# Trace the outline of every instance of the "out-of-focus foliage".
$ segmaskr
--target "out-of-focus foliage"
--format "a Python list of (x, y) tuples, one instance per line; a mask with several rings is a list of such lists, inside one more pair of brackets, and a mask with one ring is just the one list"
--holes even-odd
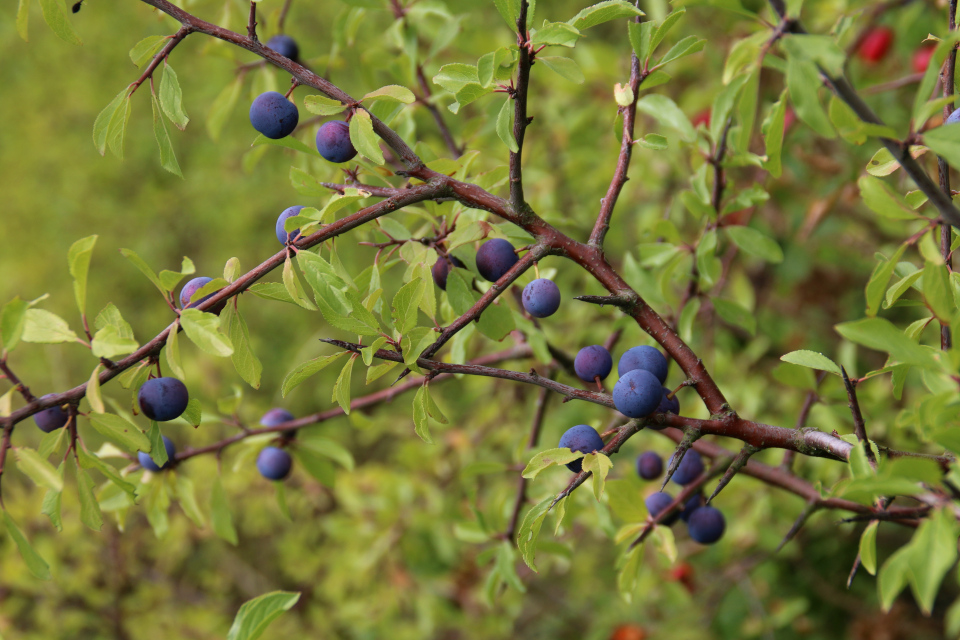
[[(449, 423), (429, 422), (432, 445), (417, 437), (411, 405), (415, 393), (301, 430), (293, 476), (276, 487), (257, 475), (253, 459), (268, 439), (256, 437), (150, 478), (133, 471), (139, 505), (100, 471), (63, 464), (62, 517), (49, 519), (38, 475), (59, 486), (42, 465), (29, 474), (8, 459), (3, 482), (5, 510), (49, 567), (51, 582), (37, 580), (9, 534), (0, 538), (0, 634), (15, 639), (225, 637), (240, 604), (270, 590), (301, 592), (301, 599), (263, 636), (326, 638), (615, 638), (620, 625), (642, 626), (650, 638), (872, 638), (881, 630), (896, 638), (940, 637), (958, 585), (949, 575), (925, 619), (908, 590), (883, 613), (875, 579), (863, 571), (844, 589), (865, 523), (841, 524), (837, 512), (817, 512), (792, 543), (773, 553), (805, 504), (795, 496), (739, 475), (715, 502), (727, 516), (727, 535), (713, 547), (696, 546), (678, 526), (674, 563), (670, 537), (655, 538), (638, 552), (637, 584), (624, 599), (614, 536), (627, 518), (611, 506), (611, 494), (634, 496), (639, 510), (651, 488), (634, 479), (633, 456), (650, 448), (669, 456), (672, 442), (642, 431), (614, 459), (602, 502), (586, 487), (567, 499), (562, 524), (553, 512), (543, 521), (535, 574), (522, 563), (514, 540), (504, 540), (539, 390), (483, 378), (461, 378), (429, 386)], [(815, 379), (812, 370), (779, 359), (797, 350), (821, 351), (856, 377), (884, 366), (884, 354), (843, 339), (834, 326), (877, 314), (933, 346), (938, 328), (917, 289), (904, 286), (901, 304), (882, 305), (887, 283), (867, 288), (879, 258), (887, 261), (918, 227), (912, 184), (897, 170), (878, 187), (864, 170), (880, 146), (817, 83), (793, 85), (790, 107), (782, 92), (792, 76), (780, 47), (755, 66), (770, 30), (750, 14), (774, 20), (763, 2), (690, 2), (652, 59), (684, 41), (660, 86), (642, 85), (631, 174), (616, 208), (605, 254), (635, 288), (667, 319), (679, 310), (695, 259), (702, 297), (687, 305), (680, 330), (741, 416), (791, 427)], [(320, 181), (342, 182), (343, 170), (311, 155), (254, 143), (245, 108), (257, 93), (288, 87), (284, 73), (256, 65), (252, 55), (192, 34), (171, 56), (190, 121), (184, 132), (165, 125), (183, 179), (157, 148), (149, 85), (135, 93), (121, 161), (109, 151), (101, 158), (90, 135), (99, 112), (140, 73), (127, 52), (146, 37), (172, 35), (177, 25), (138, 1), (87, 3), (68, 19), (84, 45), (69, 45), (44, 25), (40, 5), (29, 8), (29, 44), (18, 38), (15, 3), (0, 7), (0, 301), (37, 299), (81, 336), (67, 254), (76, 240), (97, 234), (84, 300), (91, 321), (111, 302), (143, 345), (175, 317), (155, 288), (118, 249), (131, 249), (155, 270), (180, 271), (187, 255), (200, 275), (219, 277), (234, 256), (244, 272), (278, 251), (274, 229), (279, 212), (297, 203), (322, 210), (331, 197), (298, 194), (291, 183), (291, 165)], [(493, 2), (419, 0), (398, 20), (385, 0), (293, 0), (285, 32), (297, 39), (305, 64), (355, 97), (392, 84), (423, 94), (414, 71), (419, 63), (444, 120), (469, 154), (455, 163), (429, 112), (420, 105), (403, 107), (389, 124), (442, 172), (461, 170), (503, 196), (509, 132), (497, 123), (505, 102), (497, 72), (457, 99), (451, 64), (475, 65), (516, 42)], [(624, 18), (585, 28), (574, 49), (552, 45), (533, 68), (523, 170), (526, 199), (545, 220), (577, 239), (587, 238), (616, 163), (620, 143), (615, 86), (629, 78), (631, 41)], [(283, 378), (301, 362), (337, 352), (317, 339), (356, 337), (329, 325), (319, 313), (244, 293), (239, 301), (262, 372), (257, 390), (233, 367), (224, 343), (179, 336), (184, 379), (203, 414), (199, 428), (178, 421), (162, 427), (182, 451), (224, 439), (278, 405), (300, 416), (331, 408), (343, 358), (285, 394)], [(927, 369), (865, 379), (857, 388), (871, 438), (893, 448), (942, 453), (956, 424), (956, 390)], [(573, 295), (605, 293), (569, 263), (550, 257), (540, 267), (560, 284), (565, 303), (537, 328), (514, 312), (513, 321), (541, 353), (544, 339), (569, 354), (624, 330), (616, 352), (650, 340), (613, 308), (573, 303)], [(877, 66), (851, 59), (847, 70), (858, 89), (910, 75), (910, 57), (928, 33), (944, 35), (946, 18), (928, 2), (910, 2), (879, 17), (897, 30), (893, 52)], [(87, 381), (97, 362), (81, 344), (21, 344), (8, 361), (38, 396)], [(808, 29), (851, 45), (872, 2), (807, 1), (801, 13)], [(877, 568), (897, 553), (956, 538), (955, 524), (939, 513), (908, 547), (913, 530), (882, 522), (876, 532)], [(722, 112), (734, 114), (726, 206), (720, 232), (710, 226), (708, 154), (723, 129)], [(565, 430), (581, 422), (603, 430), (614, 416), (598, 406), (549, 400), (539, 449), (551, 448)], [(807, 424), (850, 437), (852, 423), (840, 377), (828, 374)], [(371, 263), (384, 236), (368, 225), (332, 242), (344, 271), (357, 279)], [(908, 130), (916, 83), (867, 96), (871, 105), (900, 136)], [(185, 9), (245, 33), (247, 2), (192, 0)], [(937, 260), (930, 232), (896, 256), (889, 285)], [(452, 217), (451, 203), (425, 203), (394, 215), (384, 229), (424, 232), (434, 215)], [(830, 491), (851, 472), (841, 463), (799, 456), (796, 473)], [(119, 471), (130, 462), (110, 446), (109, 427), (83, 423), (83, 443)], [(524, 340), (516, 331), (499, 343), (470, 328), (452, 351), (471, 358)], [(540, 0), (533, 26), (572, 19), (587, 2)], [(563, 468), (549, 468), (529, 488), (532, 505), (562, 490), (570, 476)], [(811, 56), (836, 64), (833, 39), (783, 46), (793, 62)], [(400, 368), (368, 386), (359, 361), (339, 400), (386, 388)], [(132, 394), (114, 381), (101, 390), (107, 411), (128, 417)], [(54, 449), (27, 420), (13, 432), (14, 447)], [(384, 271), (385, 301), (413, 278), (402, 263)], [(281, 0), (259, 2), (261, 37), (273, 36)], [(651, 0), (640, 6), (657, 23), (682, 4)], [(708, 417), (692, 389), (680, 393), (683, 416)], [(784, 126), (780, 166), (770, 150), (770, 127)], [(373, 108), (384, 118), (402, 104), (381, 99)], [(755, 458), (776, 466), (784, 454), (772, 449)], [(305, 121), (304, 97), (317, 91), (301, 87), (293, 93)], [(455, 252), (472, 267), (473, 239)], [(714, 119), (695, 128), (690, 121), (712, 107)], [(387, 181), (367, 162), (360, 178)], [(295, 136), (311, 147), (316, 123)], [(953, 302), (955, 275), (944, 285), (944, 300)], [(730, 102), (738, 87), (757, 102)], [(461, 227), (487, 215), (462, 211)], [(540, 365), (533, 359), (504, 365), (521, 370)], [(554, 38), (571, 45), (569, 31), (556, 26)], [(160, 432), (135, 418), (154, 444)], [(88, 502), (93, 482), (103, 518)], [(957, 310), (928, 300), (934, 313)], [(452, 317), (441, 298), (441, 324)]]

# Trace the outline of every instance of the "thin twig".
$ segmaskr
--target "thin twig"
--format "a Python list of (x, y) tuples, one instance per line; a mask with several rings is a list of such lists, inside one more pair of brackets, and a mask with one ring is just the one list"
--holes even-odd
[[(523, 506), (526, 501), (526, 496), (528, 481), (521, 473), (519, 476), (517, 494), (509, 522), (503, 536), (505, 540), (512, 540), (516, 532), (520, 514)], [(550, 395), (545, 387), (538, 396), (536, 408), (526, 449), (528, 452), (537, 447), (544, 418), (547, 401)]]
[(842, 377), (848, 398), (848, 405), (851, 411), (853, 417), (855, 434), (859, 442), (864, 445), (865, 454), (873, 470), (877, 468), (877, 461), (875, 456), (865, 430), (865, 423), (862, 415), (856, 393), (855, 386), (850, 380), (844, 367), (840, 365)]

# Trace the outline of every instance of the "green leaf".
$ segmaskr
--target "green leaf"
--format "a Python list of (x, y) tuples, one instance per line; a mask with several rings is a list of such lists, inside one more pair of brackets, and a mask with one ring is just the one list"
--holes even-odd
[(56, 343), (73, 342), (78, 340), (77, 336), (69, 327), (66, 321), (49, 311), (31, 308), (26, 310), (21, 338), (24, 342), (49, 344)]
[(513, 117), (513, 113), (511, 108), (512, 100), (508, 97), (499, 112), (497, 119), (496, 126), (497, 134), (511, 152), (516, 153), (520, 150), (512, 131)]
[(168, 368), (177, 377), (182, 379), (186, 377), (182, 366), (179, 349), (179, 326), (174, 326), (168, 335), (165, 347), (165, 356)]
[(95, 486), (93, 481), (87, 472), (78, 469), (77, 476), (78, 490), (80, 506), (80, 516), (81, 520), (86, 526), (95, 531), (100, 531), (103, 524), (101, 509), (94, 492)]
[(335, 115), (344, 111), (345, 107), (340, 101), (332, 99), (322, 95), (309, 95), (304, 97), (303, 103), (306, 109), (312, 113), (323, 116)]
[(206, 125), (208, 133), (213, 141), (217, 141), (223, 128), (233, 109), (239, 97), (242, 86), (243, 79), (243, 75), (237, 75), (237, 77), (222, 90), (214, 100), (209, 109)]
[(596, 498), (599, 501), (603, 493), (606, 477), (609, 471), (612, 467), (613, 463), (607, 455), (599, 451), (595, 451), (586, 455), (583, 460), (582, 466), (582, 470), (593, 472), (593, 485)]
[(521, 0), (493, 0), (497, 10), (513, 31), (516, 30), (521, 7)]
[(335, 400), (343, 410), (345, 414), (349, 415), (351, 409), (350, 405), (352, 370), (354, 362), (356, 358), (351, 356), (341, 370), (333, 389), (331, 400)]
[(166, 170), (182, 178), (183, 176), (180, 168), (168, 133), (161, 114), (161, 109), (159, 101), (155, 95), (152, 98), (152, 108), (154, 133), (159, 147), (161, 166)]
[(152, 268), (132, 250), (121, 248), (120, 253), (137, 267), (162, 293), (166, 293), (166, 291)]
[(260, 637), (268, 626), (283, 613), (293, 607), (301, 597), (299, 592), (274, 591), (257, 597), (244, 603), (239, 610), (227, 635), (227, 640), (255, 640)]
[(585, 78), (578, 64), (571, 58), (551, 56), (537, 57), (537, 62), (541, 62), (549, 69), (553, 71), (562, 77), (576, 84), (582, 84)]
[(893, 219), (901, 219), (914, 220), (920, 216), (909, 206), (903, 198), (888, 187), (884, 181), (872, 176), (863, 176), (858, 180), (858, 184), (864, 204), (874, 212), (882, 216)]
[(2, 341), (4, 350), (8, 352), (13, 350), (21, 340), (26, 320), (26, 313), (29, 307), (29, 303), (20, 299), (19, 296), (15, 298), (3, 306), (2, 311), (0, 311), (0, 338)]
[(367, 101), (382, 100), (392, 101), (407, 104), (412, 104), (416, 99), (412, 91), (400, 85), (387, 85), (364, 95), (359, 102)]
[(51, 464), (34, 450), (24, 447), (18, 447), (14, 449), (16, 457), (18, 470), (25, 474), (39, 486), (44, 487), (55, 492), (61, 492), (64, 486), (62, 477)]
[(503, 340), (512, 331), (516, 328), (516, 325), (513, 314), (505, 305), (496, 304), (492, 304), (483, 311), (477, 324), (477, 329), (484, 335), (495, 341)]
[(131, 498), (135, 498), (137, 489), (135, 485), (125, 480), (115, 468), (105, 462), (96, 455), (87, 453), (81, 447), (77, 449), (78, 460), (82, 469), (96, 469), (107, 478), (116, 486), (128, 494)]
[(705, 46), (707, 41), (694, 36), (689, 36), (682, 39), (678, 42), (659, 60), (654, 68), (658, 68), (683, 57), (702, 51)]
[(579, 30), (567, 23), (545, 21), (542, 27), (535, 32), (531, 39), (531, 45), (537, 47), (544, 45), (557, 45), (569, 47), (574, 47), (577, 42), (582, 35)]
[(43, 558), (35, 551), (26, 538), (19, 529), (7, 511), (4, 510), (3, 515), (4, 521), (8, 535), (13, 539), (21, 556), (24, 560), (31, 573), (37, 578), (41, 580), (48, 580), (52, 577), (50, 571), (49, 566)]
[(181, 323), (188, 338), (202, 350), (212, 355), (222, 357), (232, 356), (234, 350), (233, 345), (227, 336), (219, 332), (220, 320), (218, 316), (195, 309), (189, 308), (181, 312)]
[(894, 255), (889, 260), (880, 262), (875, 269), (866, 287), (865, 291), (866, 303), (867, 303), (866, 314), (871, 317), (876, 315), (883, 299), (885, 290), (901, 256), (906, 248), (906, 244), (902, 244)]
[(781, 40), (789, 59), (793, 58), (821, 66), (832, 76), (842, 75), (843, 71), (843, 66), (846, 60), (846, 55), (837, 43), (834, 37), (825, 35), (791, 34)]
[(180, 87), (177, 74), (165, 59), (159, 90), (159, 102), (164, 114), (179, 130), (184, 130), (189, 122), (189, 118), (184, 109), (182, 102), (182, 91)]
[(95, 121), (93, 129), (93, 139), (96, 147), (101, 156), (105, 154), (109, 124), (113, 119), (116, 112), (124, 106), (124, 101), (128, 96), (128, 88), (124, 87), (115, 97), (98, 115)]
[(124, 447), (129, 452), (134, 453), (138, 451), (151, 452), (151, 444), (146, 435), (133, 424), (124, 418), (110, 413), (90, 413), (87, 417), (94, 428), (109, 440)]
[(225, 326), (226, 334), (235, 349), (231, 357), (237, 373), (254, 389), (259, 389), (262, 370), (262, 364), (252, 350), (248, 327), (241, 313), (232, 305), (228, 305), (221, 315), (221, 321)]
[(101, 390), (99, 378), (100, 368), (101, 365), (97, 365), (89, 377), (86, 390), (86, 398), (90, 406), (92, 411), (99, 413), (105, 413), (105, 408), (101, 394)]
[(113, 114), (107, 126), (106, 139), (107, 144), (114, 155), (122, 160), (124, 139), (132, 108), (130, 96), (125, 99)]
[(164, 36), (148, 36), (137, 43), (129, 52), (129, 56), (131, 60), (138, 68), (142, 68), (147, 62), (151, 60), (158, 51), (168, 42), (168, 38)]
[(214, 481), (211, 493), (211, 521), (212, 527), (217, 536), (235, 546), (238, 544), (238, 538), (223, 486), (220, 478), (218, 475)]
[(30, 0), (19, 0), (16, 21), (17, 32), (24, 41), (28, 41), (28, 28), (29, 16)]
[(606, 482), (607, 503), (611, 510), (621, 519), (628, 523), (642, 523), (646, 520), (648, 513), (643, 501), (638, 498), (642, 488), (636, 478), (632, 478), (613, 480)]
[(879, 522), (873, 521), (868, 524), (861, 536), (859, 546), (860, 557), (861, 563), (865, 570), (872, 575), (876, 575), (876, 565), (877, 561), (876, 544), (876, 535)]
[(942, 264), (927, 263), (923, 270), (922, 283), (923, 295), (928, 307), (942, 323), (949, 325), (956, 313), (956, 305), (950, 283), (950, 274), (946, 265)]
[(827, 115), (820, 102), (818, 93), (821, 83), (818, 70), (814, 63), (796, 56), (788, 56), (786, 77), (789, 96), (794, 105), (797, 116), (820, 136), (830, 139), (835, 138), (835, 133)]
[(159, 279), (162, 289), (166, 291), (173, 291), (179, 283), (185, 276), (194, 274), (196, 270), (193, 262), (188, 257), (184, 256), (181, 263), (181, 270), (177, 272), (170, 270), (162, 270), (159, 274)]
[(941, 508), (934, 511), (933, 515), (922, 521), (910, 543), (911, 548), (908, 579), (915, 597), (925, 615), (931, 614), (936, 596), (945, 575), (957, 559), (957, 524), (954, 516), (948, 513), (946, 509)]
[(317, 437), (306, 437), (296, 440), (296, 448), (303, 449), (307, 449), (317, 454), (333, 460), (346, 469), (351, 472), (355, 467), (355, 462), (353, 456), (348, 450), (338, 443), (330, 439)]
[(517, 544), (524, 561), (534, 572), (538, 572), (534, 564), (537, 542), (542, 524), (553, 500), (552, 496), (548, 497), (531, 508), (525, 515), (517, 534)]
[(379, 143), (379, 138), (373, 130), (372, 121), (369, 113), (362, 109), (357, 109), (349, 125), (350, 138), (353, 145), (360, 154), (378, 165), (384, 165), (384, 158)]
[(139, 348), (139, 344), (136, 340), (122, 336), (118, 328), (113, 325), (108, 325), (95, 332), (91, 347), (92, 354), (97, 357), (112, 358), (118, 355), (128, 354), (134, 352)]
[(336, 476), (335, 469), (329, 461), (315, 454), (313, 450), (307, 450), (299, 447), (295, 447), (292, 452), (299, 465), (318, 481), (325, 486), (332, 488), (335, 486)]
[(74, 290), (77, 303), (81, 315), (85, 314), (87, 279), (92, 252), (98, 236), (92, 235), (77, 241), (72, 244), (68, 252), (69, 271), (74, 280)]
[(583, 453), (573, 451), (567, 448), (554, 448), (539, 452), (533, 456), (522, 472), (522, 477), (532, 480), (542, 471), (551, 466), (565, 464), (584, 457)]
[(724, 227), (727, 234), (734, 243), (742, 250), (747, 253), (758, 257), (768, 262), (777, 264), (783, 261), (783, 253), (776, 241), (759, 231), (749, 227), (736, 225)]
[(632, 21), (628, 23), (628, 34), (631, 45), (638, 59), (642, 62), (646, 61), (652, 52), (652, 37), (657, 24), (649, 21), (638, 23)]
[(426, 444), (433, 444), (428, 422), (428, 414), (425, 401), (426, 389), (425, 385), (421, 385), (416, 394), (413, 403), (413, 418), (415, 426), (415, 432)]
[[(655, 32), (652, 36), (649, 48), (651, 52), (655, 50), (680, 19), (684, 16), (686, 10), (681, 8), (668, 14), (656, 28)], [(636, 24), (632, 22), (629, 24)]]
[(712, 302), (719, 317), (729, 324), (742, 328), (751, 335), (756, 335), (756, 316), (750, 311), (737, 302), (719, 298), (713, 298)]
[(44, 496), (41, 509), (41, 513), (48, 516), (54, 527), (59, 531), (63, 531), (61, 514), (62, 498), (62, 492), (55, 492), (49, 489)]
[(66, 42), (76, 45), (81, 45), (82, 42), (73, 29), (68, 19), (63, 5), (62, 0), (39, 0), (44, 20), (57, 36)]
[(624, 18), (631, 18), (646, 15), (631, 3), (621, 0), (606, 0), (583, 9), (573, 18), (566, 22), (581, 31), (608, 21)]
[(418, 308), (425, 289), (426, 284), (425, 280), (420, 279), (409, 282), (398, 291), (393, 300), (392, 307), (394, 311), (394, 320), (396, 329), (399, 333), (404, 334), (411, 330), (416, 325), (418, 317)]
[(677, 131), (682, 139), (687, 142), (695, 141), (696, 133), (688, 118), (670, 98), (657, 94), (643, 96), (637, 102), (637, 110), (656, 119), (661, 125), (669, 127)]
[(923, 144), (943, 158), (953, 167), (960, 167), (960, 126), (953, 124), (941, 126), (927, 131), (923, 134)]
[(786, 110), (786, 90), (780, 94), (778, 102), (771, 107), (771, 112), (762, 128), (765, 139), (765, 151), (766, 159), (763, 166), (774, 178), (779, 178), (782, 173), (781, 154), (784, 135), (784, 126)]
[(282, 397), (286, 397), (290, 391), (312, 376), (338, 359), (346, 355), (349, 352), (344, 351), (333, 355), (322, 356), (306, 362), (299, 365), (286, 376), (281, 385)]
[(841, 336), (851, 341), (876, 350), (889, 353), (891, 357), (901, 363), (912, 364), (928, 368), (936, 368), (936, 361), (930, 348), (916, 344), (888, 320), (875, 317), (836, 325), (835, 328)]
[(196, 526), (201, 528), (205, 526), (205, 518), (197, 502), (194, 483), (191, 479), (182, 473), (178, 473), (176, 479), (176, 495), (184, 512)]
[(202, 403), (196, 398), (190, 398), (184, 412), (180, 417), (189, 424), (197, 428), (202, 422)]
[(833, 361), (820, 353), (807, 350), (797, 350), (784, 355), (779, 358), (783, 361), (813, 369), (825, 371), (838, 375), (842, 374), (839, 366)]

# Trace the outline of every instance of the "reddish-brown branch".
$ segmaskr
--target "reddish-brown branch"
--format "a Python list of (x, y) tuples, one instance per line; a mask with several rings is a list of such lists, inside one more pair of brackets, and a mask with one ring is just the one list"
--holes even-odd
[[(955, 70), (957, 54), (957, 48), (955, 44), (950, 50), (942, 68), (940, 79), (944, 97), (949, 97), (954, 94), (955, 82)], [(938, 156), (938, 162), (939, 184), (941, 189), (948, 197), (952, 197), (949, 167), (944, 158)], [(948, 268), (951, 268), (950, 248), (952, 233), (949, 225), (941, 225), (940, 234), (941, 254)], [(949, 324), (941, 322), (941, 349), (945, 351), (952, 347), (952, 338)], [(948, 11), (948, 27), (950, 31), (955, 31), (956, 25), (957, 0), (950, 0)], [(951, 114), (954, 108), (954, 102), (952, 101), (944, 106), (943, 114), (944, 120)]]
[(153, 74), (159, 64), (165, 60), (176, 46), (188, 35), (194, 31), (191, 26), (184, 24), (169, 40), (160, 52), (156, 54), (137, 81), (130, 85), (128, 93), (128, 97), (134, 93), (139, 87), (144, 82), (148, 79), (152, 79)]
[[(808, 392), (802, 406), (795, 425), (795, 430), (800, 430), (805, 427), (811, 410), (818, 398), (817, 389), (827, 375), (826, 372), (821, 371), (818, 375), (816, 383), (816, 387)], [(787, 471), (791, 471), (796, 452), (791, 450), (786, 450), (780, 466)]]
[(526, 24), (527, 20), (528, 4), (527, 0), (520, 0), (520, 10), (517, 20), (517, 41), (519, 52), (516, 89), (510, 94), (514, 101), (514, 118), (513, 135), (518, 148), (516, 152), (510, 152), (509, 161), (509, 176), (510, 200), (513, 207), (518, 213), (527, 209), (522, 180), (522, 154), (526, 128), (529, 122), (527, 115), (527, 102), (530, 74), (530, 69), (533, 63), (533, 56), (530, 50), (528, 33)]
[(25, 384), (17, 376), (8, 365), (6, 357), (0, 359), (0, 371), (2, 371), (7, 380), (12, 384), (17, 391), (23, 397), (26, 402), (33, 402), (36, 398)]
[(256, 21), (256, 16), (257, 0), (251, 0), (250, 5), (247, 29), (248, 33), (248, 37), (254, 41), (258, 41), (256, 29), (258, 23)]
[(851, 411), (854, 422), (854, 431), (858, 441), (864, 445), (865, 454), (871, 466), (876, 470), (877, 462), (865, 430), (865, 424), (859, 404), (854, 384), (852, 383), (843, 366), (841, 366), (841, 373), (848, 399), (848, 405)]

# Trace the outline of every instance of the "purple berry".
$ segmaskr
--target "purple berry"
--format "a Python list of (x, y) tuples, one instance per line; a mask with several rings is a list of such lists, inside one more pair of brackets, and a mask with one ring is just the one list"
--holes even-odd
[(185, 410), (189, 401), (189, 395), (186, 387), (179, 379), (167, 377), (148, 379), (141, 387), (138, 393), (138, 401), (144, 415), (153, 420), (160, 422), (172, 420), (180, 416)]
[(577, 375), (580, 379), (586, 382), (593, 382), (597, 376), (602, 380), (608, 376), (612, 368), (612, 358), (609, 352), (603, 346), (597, 345), (591, 345), (580, 350), (577, 355), (574, 362), (574, 368)]
[(559, 307), (561, 298), (560, 290), (554, 282), (548, 279), (539, 278), (534, 280), (525, 286), (522, 295), (522, 302), (525, 309), (532, 316), (538, 318), (545, 318), (556, 312)]
[(295, 62), (299, 62), (299, 49), (295, 40), (287, 35), (280, 34), (272, 37), (266, 42), (266, 47)]
[(482, 245), (476, 255), (476, 263), (478, 271), (487, 281), (496, 282), (512, 268), (519, 260), (512, 245), (504, 239), (496, 238), (489, 240)]
[(640, 418), (645, 417), (653, 413), (657, 407), (662, 397), (662, 388), (658, 379), (651, 372), (641, 369), (635, 369), (622, 376), (614, 386), (613, 395), (614, 402), (618, 411), (631, 418)]
[[(581, 424), (573, 427), (564, 433), (561, 438), (558, 445), (559, 448), (568, 448), (574, 451), (588, 453), (602, 449), (604, 445), (603, 441), (598, 432), (593, 428), (588, 425)], [(571, 462), (566, 465), (570, 470), (579, 473), (582, 469), (582, 458)]]
[(687, 522), (694, 511), (704, 506), (705, 501), (702, 492), (697, 492), (685, 502), (680, 516), (683, 521)]
[(288, 233), (284, 227), (285, 222), (288, 218), (296, 216), (305, 207), (301, 206), (293, 206), (284, 210), (280, 215), (276, 223), (276, 235), (280, 243), (286, 245), (288, 242), (288, 234), (290, 243), (298, 238), (300, 234), (298, 228)]
[(454, 256), (448, 254), (445, 256), (440, 256), (431, 269), (432, 276), (437, 286), (442, 290), (446, 290), (447, 279), (450, 271), (453, 267), (460, 268), (465, 268), (464, 263)]
[(283, 95), (274, 91), (268, 91), (257, 97), (252, 103), (249, 115), (251, 123), (256, 130), (267, 138), (280, 139), (289, 135), (297, 126), (299, 119), (299, 113), (296, 106)]
[(212, 297), (216, 292), (211, 293), (191, 303), (190, 301), (194, 294), (214, 279), (207, 277), (196, 277), (187, 282), (181, 290), (179, 297), (181, 308), (185, 309), (189, 307), (196, 307), (206, 300)]
[[(704, 467), (702, 459), (699, 453), (692, 449), (688, 449), (672, 477), (672, 481), (682, 486), (686, 485), (692, 482), (704, 471)], [(668, 466), (671, 464), (676, 454), (669, 459)]]
[[(655, 492), (646, 497), (645, 504), (651, 517), (656, 517), (667, 508), (669, 504), (673, 501), (673, 497), (664, 492)], [(669, 515), (665, 518), (661, 519), (660, 523), (667, 526), (672, 525), (680, 515), (676, 512)]]
[(357, 152), (350, 139), (349, 130), (349, 124), (343, 121), (334, 120), (327, 122), (320, 127), (316, 136), (316, 144), (319, 154), (330, 162), (337, 163), (348, 162), (356, 156)]
[(636, 463), (638, 474), (643, 480), (651, 480), (660, 476), (663, 470), (663, 462), (661, 457), (653, 451), (648, 451), (638, 456)]
[(701, 544), (712, 544), (718, 541), (722, 537), (725, 530), (725, 520), (723, 514), (717, 509), (711, 506), (704, 506), (695, 510), (689, 517), (687, 522), (689, 535), (695, 541)]
[(655, 412), (656, 413), (671, 413), (679, 415), (680, 406), (679, 401), (675, 394), (673, 398), (667, 397), (671, 392), (671, 390), (665, 387), (662, 388), (663, 394), (661, 400)]
[(294, 415), (285, 409), (279, 408), (275, 408), (266, 412), (260, 420), (259, 422), (262, 426), (269, 427), (274, 427), (280, 424), (290, 421), (294, 419)]
[(176, 449), (174, 443), (166, 436), (162, 436), (163, 443), (167, 454), (168, 460), (161, 466), (157, 465), (149, 454), (142, 451), (138, 452), (138, 461), (143, 468), (152, 472), (157, 472), (171, 467), (174, 463), (174, 457), (176, 453)]
[(258, 470), (262, 476), (270, 480), (282, 480), (288, 476), (292, 468), (292, 459), (289, 453), (282, 449), (270, 446), (263, 449), (258, 456), (256, 464)]
[(946, 119), (944, 124), (955, 124), (960, 123), (960, 109), (955, 109)]
[(638, 346), (630, 349), (623, 354), (618, 363), (618, 373), (621, 377), (631, 371), (639, 369), (645, 370), (656, 376), (659, 380), (661, 385), (666, 381), (668, 367), (666, 359), (660, 351), (650, 346)]
[[(33, 418), (38, 428), (45, 433), (49, 433), (65, 426), (69, 418), (69, 414), (60, 405), (55, 405), (34, 414)], [(46, 394), (39, 399), (43, 400), (51, 397), (55, 394)]]

